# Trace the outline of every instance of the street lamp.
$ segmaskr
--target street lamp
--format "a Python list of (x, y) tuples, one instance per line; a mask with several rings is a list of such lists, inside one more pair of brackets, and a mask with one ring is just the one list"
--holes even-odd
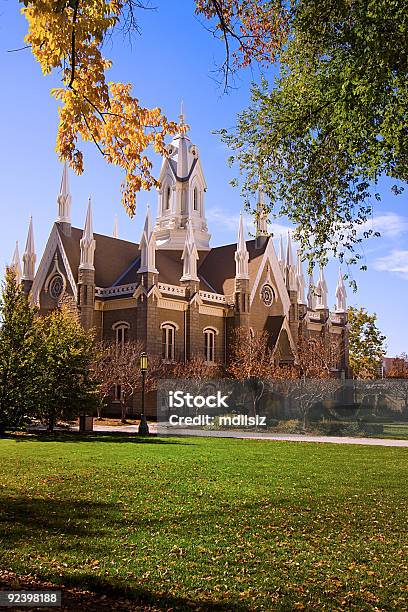
[(149, 429), (145, 414), (144, 406), (145, 402), (145, 379), (146, 373), (148, 369), (148, 356), (146, 352), (142, 352), (140, 356), (140, 370), (142, 378), (141, 408), (141, 416), (138, 431), (139, 435), (149, 435)]

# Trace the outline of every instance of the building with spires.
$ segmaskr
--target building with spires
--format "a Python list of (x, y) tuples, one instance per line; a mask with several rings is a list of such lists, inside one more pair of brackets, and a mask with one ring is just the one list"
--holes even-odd
[(93, 227), (91, 198), (88, 203), (83, 229), (72, 227), (68, 167), (64, 165), (58, 202), (58, 212), (37, 270), (32, 218), (29, 227), (22, 271), (17, 244), (12, 264), (16, 269), (26, 292), (44, 314), (64, 303), (74, 309), (85, 328), (94, 328), (99, 339), (120, 343), (128, 339), (141, 340), (149, 354), (157, 354), (167, 361), (185, 361), (199, 354), (210, 362), (227, 363), (232, 331), (240, 327), (267, 331), (271, 346), (284, 364), (296, 361), (299, 333), (337, 339), (345, 349), (334, 376), (348, 377), (346, 291), (341, 271), (335, 292), (336, 310), (330, 313), (328, 306), (328, 288), (322, 267), (316, 284), (311, 274), (307, 291), (301, 256), (294, 253), (289, 232), (285, 249), (281, 236), (277, 255), (273, 237), (268, 233), (261, 189), (259, 195), (255, 239), (246, 239), (242, 214), (237, 229), (237, 243), (211, 247), (205, 211), (206, 184), (198, 147), (190, 141), (182, 117), (180, 132), (167, 147), (167, 156), (162, 161), (156, 220), (154, 224), (148, 207), (140, 243), (119, 239), (116, 219), (112, 237), (95, 233)]

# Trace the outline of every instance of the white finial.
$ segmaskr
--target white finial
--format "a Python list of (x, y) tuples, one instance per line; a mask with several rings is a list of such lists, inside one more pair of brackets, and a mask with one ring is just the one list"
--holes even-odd
[(298, 293), (298, 304), (306, 304), (305, 297), (305, 278), (303, 273), (303, 269), (301, 255), (300, 251), (298, 251), (297, 258), (297, 264), (296, 277)]
[(291, 235), (289, 230), (288, 229), (287, 245), (286, 262), (286, 266), (289, 267), (293, 267), (293, 256), (291, 240)]
[(288, 290), (292, 291), (296, 291), (297, 289), (296, 275), (295, 271), (291, 240), (291, 235), (289, 230), (288, 233), (287, 245), (286, 262), (286, 285)]
[(63, 167), (62, 179), (61, 180), (60, 192), (57, 199), (58, 203), (58, 213), (57, 222), (71, 224), (71, 198), (69, 186), (68, 165), (66, 160)]
[(26, 245), (25, 251), (23, 255), (23, 279), (30, 281), (34, 280), (35, 272), (35, 266), (36, 258), (34, 242), (34, 237), (32, 217), (30, 217), (29, 226)]
[(347, 303), (346, 305), (347, 298), (347, 294), (344, 282), (344, 278), (340, 267), (339, 270), (339, 274), (338, 281), (336, 289), (336, 313), (345, 313), (347, 310)]
[(183, 281), (191, 280), (192, 281), (199, 281), (197, 273), (197, 261), (199, 257), (195, 242), (191, 221), (189, 220), (187, 223), (187, 230), (185, 244), (184, 249), (182, 254), (183, 266), (183, 274), (180, 280)]
[(22, 276), (22, 272), (21, 267), (19, 250), (18, 241), (16, 241), (15, 249), (14, 252), (12, 262), (10, 267), (12, 268), (15, 274), (17, 284), (18, 283), (20, 283)]
[(285, 259), (284, 252), (283, 237), (281, 233), (280, 237), (279, 250), (278, 261), (280, 265), (282, 272), (283, 273), (285, 266)]
[(249, 268), (248, 270), (249, 255), (246, 244), (244, 232), (243, 216), (241, 212), (240, 216), (238, 230), (237, 248), (235, 252), (236, 270), (235, 279), (249, 279)]
[(307, 297), (308, 305), (309, 309), (314, 310), (315, 310), (316, 306), (316, 289), (313, 274), (313, 270), (309, 275), (309, 285)]
[(319, 273), (319, 277), (316, 289), (317, 297), (317, 309), (327, 309), (327, 304), (328, 290), (327, 285), (324, 274), (324, 269), (321, 264)]
[(81, 255), (80, 258), (80, 269), (87, 269), (94, 270), (94, 254), (96, 243), (93, 236), (93, 229), (92, 210), (91, 197), (89, 197), (84, 230), (82, 238), (80, 242)]
[(179, 122), (181, 126), (184, 126), (185, 124), (184, 105), (183, 100), (181, 100), (180, 105), (180, 109)]
[(114, 222), (113, 233), (113, 237), (117, 239), (119, 237), (118, 226), (118, 217), (119, 216), (115, 215)]
[(155, 264), (156, 243), (151, 221), (150, 206), (148, 203), (147, 208), (145, 222), (140, 242), (141, 263), (138, 273), (147, 272), (152, 272), (156, 274), (158, 273)]

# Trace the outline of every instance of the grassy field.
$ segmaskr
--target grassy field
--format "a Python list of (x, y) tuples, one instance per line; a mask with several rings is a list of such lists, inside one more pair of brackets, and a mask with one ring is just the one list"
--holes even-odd
[(408, 542), (407, 525), (408, 479), (408, 449), (324, 444), (189, 438), (143, 440), (122, 435), (84, 436), (64, 434), (59, 440), (17, 437), (0, 441), (0, 567), (22, 574), (32, 573), (56, 583), (88, 587), (98, 593), (114, 593), (152, 604), (156, 609), (237, 610), (408, 610)]

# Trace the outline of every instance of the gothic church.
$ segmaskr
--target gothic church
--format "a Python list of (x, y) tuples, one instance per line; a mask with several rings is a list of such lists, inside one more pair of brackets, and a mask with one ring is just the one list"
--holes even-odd
[(255, 239), (245, 240), (242, 215), (237, 228), (237, 243), (211, 248), (205, 213), (206, 182), (198, 150), (183, 128), (167, 148), (168, 156), (162, 160), (157, 217), (154, 225), (148, 209), (139, 244), (119, 239), (116, 227), (113, 236), (99, 235), (93, 229), (91, 200), (88, 204), (84, 229), (71, 227), (71, 201), (67, 165), (64, 166), (58, 202), (58, 214), (37, 270), (32, 221), (30, 225), (21, 271), (17, 250), (12, 264), (20, 271), (25, 290), (44, 314), (65, 299), (75, 304), (84, 328), (94, 327), (100, 339), (123, 342), (128, 338), (142, 340), (148, 354), (159, 354), (167, 361), (187, 360), (195, 355), (202, 355), (207, 361), (225, 363), (228, 357), (230, 332), (235, 328), (245, 326), (268, 332), (271, 344), (286, 363), (295, 360), (299, 330), (311, 335), (336, 336), (345, 349), (336, 376), (348, 377), (346, 291), (341, 273), (336, 290), (336, 309), (331, 313), (328, 307), (328, 289), (322, 267), (317, 282), (310, 276), (306, 295), (306, 282), (300, 257), (293, 254), (289, 233), (285, 249), (281, 239), (277, 253), (272, 237), (268, 233), (265, 215), (259, 214)]

